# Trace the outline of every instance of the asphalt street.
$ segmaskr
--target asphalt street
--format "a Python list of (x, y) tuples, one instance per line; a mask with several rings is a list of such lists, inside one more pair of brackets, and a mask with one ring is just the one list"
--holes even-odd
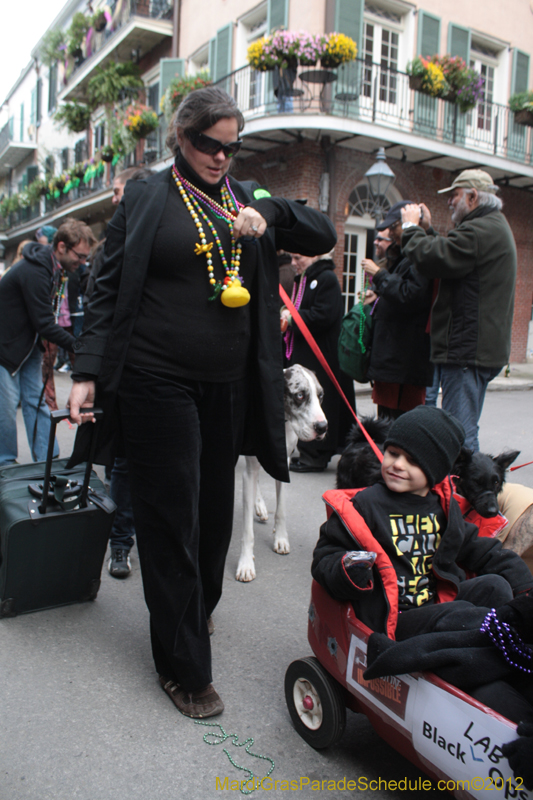
[[(307, 641), (307, 611), (309, 602), (311, 554), (325, 515), (321, 494), (335, 483), (335, 462), (322, 474), (293, 474), (288, 504), (291, 553), (282, 557), (271, 551), (272, 519), (265, 524), (255, 523), (257, 579), (246, 585), (234, 580), (240, 544), (242, 501), (241, 483), (242, 465), (238, 466), (234, 536), (227, 562), (224, 594), (214, 616), (216, 630), (212, 639), (214, 682), (227, 707), (222, 716), (211, 721), (243, 742), (251, 736), (250, 755), (221, 735), (220, 727), (206, 728), (180, 715), (158, 685), (150, 650), (147, 613), (143, 598), (138, 559), (133, 550), (133, 574), (123, 582), (111, 578), (105, 569), (97, 601), (0, 620), (0, 800), (209, 800), (236, 792), (218, 789), (216, 779), (240, 780), (245, 776), (229, 759), (263, 777), (271, 764), (251, 754), (267, 756), (275, 763), (272, 780), (351, 780), (358, 778), (395, 780), (425, 777), (378, 737), (365, 717), (348, 712), (346, 731), (340, 743), (320, 753), (310, 748), (293, 730), (284, 699), (283, 678), (292, 660), (312, 654)], [(488, 393), (481, 423), (481, 448), (496, 455), (505, 448), (521, 449), (520, 463), (533, 459), (533, 436), (531, 432), (532, 393), (528, 391), (495, 391)], [(266, 797), (336, 798), (424, 798), (428, 791), (282, 791), (280, 787), (266, 792)], [(274, 483), (262, 472), (261, 486), (272, 517), (275, 498)], [(62, 422), (59, 437), (63, 456), (70, 452), (75, 431)], [(28, 461), (29, 453), (22, 423), (19, 419), (19, 461)], [(513, 474), (513, 479), (533, 487), (533, 465)], [(68, 376), (57, 376), (59, 401), (66, 399), (70, 384)], [(372, 413), (370, 397), (358, 397), (358, 413)], [(207, 731), (217, 731), (220, 739), (203, 742)], [(431, 790), (432, 797), (449, 797), (448, 793)]]

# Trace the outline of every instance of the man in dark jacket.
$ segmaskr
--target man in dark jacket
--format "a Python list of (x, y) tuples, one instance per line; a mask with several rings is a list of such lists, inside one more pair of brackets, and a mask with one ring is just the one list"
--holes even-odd
[(431, 361), (440, 366), (444, 408), (461, 421), (466, 431), (466, 446), (478, 451), (478, 425), (488, 384), (509, 360), (517, 263), (516, 248), (510, 227), (501, 211), (502, 204), (490, 175), (482, 170), (470, 169), (460, 173), (451, 186), (440, 192), (452, 192), (448, 202), (456, 227), (446, 236), (439, 236), (431, 226), (431, 214), (425, 205), (408, 205), (402, 211), (402, 250), (423, 276), (440, 279), (438, 294), (432, 311), (431, 330)]
[(73, 272), (86, 260), (94, 240), (91, 229), (83, 223), (72, 219), (65, 222), (56, 232), (52, 246), (30, 242), (23, 250), (23, 258), (13, 266), (0, 282), (0, 465), (16, 462), (17, 452), (16, 406), (21, 402), (28, 439), (34, 460), (44, 460), (46, 456), (50, 422), (48, 414), (42, 401), (41, 352), (40, 337), (55, 343), (69, 351), (73, 351), (74, 337), (57, 324), (57, 316), (63, 295), (67, 273)]

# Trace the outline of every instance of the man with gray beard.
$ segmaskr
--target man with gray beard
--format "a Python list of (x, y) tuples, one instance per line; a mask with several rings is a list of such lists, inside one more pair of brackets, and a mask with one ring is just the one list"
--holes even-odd
[(402, 211), (402, 251), (424, 277), (439, 279), (438, 291), (431, 315), (431, 361), (441, 367), (442, 407), (462, 422), (466, 433), (465, 446), (479, 451), (478, 425), (488, 384), (508, 362), (511, 348), (511, 332), (517, 264), (516, 247), (509, 224), (501, 212), (502, 202), (496, 195), (497, 189), (489, 173), (476, 169), (467, 169), (460, 173), (451, 186), (438, 192), (451, 192), (448, 204), (456, 227), (445, 236), (438, 235), (431, 226), (431, 214), (426, 205), (409, 204)]

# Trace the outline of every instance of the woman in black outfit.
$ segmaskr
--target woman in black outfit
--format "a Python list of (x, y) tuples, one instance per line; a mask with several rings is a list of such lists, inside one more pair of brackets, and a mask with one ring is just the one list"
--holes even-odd
[(426, 387), (431, 385), (433, 380), (433, 368), (430, 362), (430, 340), (428, 323), (432, 298), (432, 281), (421, 276), (401, 251), (402, 224), (401, 219), (401, 209), (411, 201), (400, 201), (392, 206), (382, 223), (376, 227), (378, 231), (388, 230), (392, 243), (387, 251), (387, 268), (380, 268), (370, 259), (363, 259), (362, 265), (368, 275), (372, 276), (373, 291), (367, 292), (366, 302), (374, 302), (372, 344), (368, 377), (373, 383), (372, 399), (378, 408), (378, 416), (394, 418), (424, 403)]
[[(115, 453), (128, 459), (138, 545), (146, 601), (149, 609), (152, 650), (161, 686), (182, 713), (196, 718), (220, 714), (224, 706), (213, 686), (208, 621), (221, 595), (224, 565), (232, 529), (235, 463), (240, 453), (254, 453), (272, 476), (287, 481), (276, 249), (314, 253), (331, 249), (337, 237), (328, 218), (317, 212), (281, 198), (254, 199), (249, 190), (226, 175), (232, 155), (238, 151), (244, 120), (233, 99), (220, 89), (210, 87), (190, 93), (176, 112), (169, 139), (177, 158), (174, 166), (147, 179), (129, 183), (107, 232), (105, 259), (86, 313), (84, 330), (77, 344), (74, 383), (69, 403), (74, 422), (90, 421), (93, 401), (105, 410), (98, 437), (97, 463), (107, 463)], [(74, 462), (87, 455), (87, 425), (78, 431)]]
[[(335, 272), (335, 265), (329, 255), (311, 257), (298, 253), (292, 253), (292, 264), (297, 272), (292, 293), (292, 301), (313, 336), (351, 404), (355, 408), (353, 381), (339, 371), (337, 347), (344, 306), (340, 285)], [(293, 321), (288, 309), (282, 309), (281, 316), (290, 324), (284, 336), (285, 367), (298, 363), (314, 371), (324, 390), (322, 406), (328, 422), (328, 432), (324, 441), (298, 442), (299, 457), (291, 459), (290, 470), (297, 472), (323, 472), (334, 453), (342, 451), (346, 435), (353, 421), (352, 416), (301, 332)]]

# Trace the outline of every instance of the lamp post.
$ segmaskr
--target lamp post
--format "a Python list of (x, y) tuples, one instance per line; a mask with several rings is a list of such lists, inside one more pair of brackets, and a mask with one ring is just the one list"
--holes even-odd
[(389, 189), (392, 185), (396, 176), (387, 164), (384, 147), (379, 147), (376, 157), (376, 162), (369, 168), (365, 174), (365, 178), (368, 184), (371, 197), (374, 203), (371, 213), (379, 225), (383, 217), (383, 202)]

